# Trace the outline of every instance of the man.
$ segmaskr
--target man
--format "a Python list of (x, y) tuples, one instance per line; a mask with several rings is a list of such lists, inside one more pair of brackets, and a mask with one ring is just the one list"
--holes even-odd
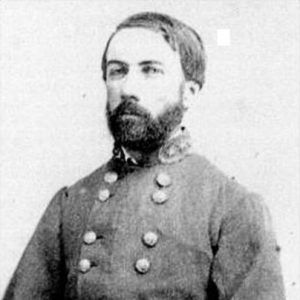
[(113, 156), (110, 161), (72, 186), (63, 188), (54, 196), (25, 251), (3, 299), (200, 299), (271, 300), (284, 299), (283, 287), (278, 252), (267, 209), (259, 196), (249, 192), (233, 180), (229, 179), (204, 158), (191, 152), (191, 141), (187, 131), (182, 125), (182, 117), (190, 102), (197, 97), (204, 83), (205, 54), (201, 39), (194, 30), (174, 18), (156, 13), (142, 13), (130, 17), (120, 24), (107, 43), (102, 62), (103, 76), (107, 89), (107, 122), (115, 141)]

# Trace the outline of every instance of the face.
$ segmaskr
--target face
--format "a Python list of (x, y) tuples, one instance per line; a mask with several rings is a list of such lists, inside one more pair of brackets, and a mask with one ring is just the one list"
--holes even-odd
[(107, 52), (107, 78), (106, 83), (109, 109), (114, 110), (122, 101), (122, 97), (134, 97), (138, 104), (149, 111), (153, 117), (157, 117), (169, 105), (178, 102), (184, 78), (179, 56), (178, 52), (173, 51), (169, 45), (160, 34), (147, 29), (139, 28), (121, 29), (112, 39)]
[(180, 124), (183, 113), (182, 103), (181, 99), (185, 80), (181, 66), (179, 54), (170, 47), (160, 34), (146, 29), (139, 28), (121, 29), (113, 38), (110, 43), (107, 53), (106, 83), (107, 93), (107, 114), (109, 127), (115, 139), (122, 144), (134, 150), (147, 150), (142, 148), (147, 142), (147, 149), (150, 150), (159, 146), (176, 125)]

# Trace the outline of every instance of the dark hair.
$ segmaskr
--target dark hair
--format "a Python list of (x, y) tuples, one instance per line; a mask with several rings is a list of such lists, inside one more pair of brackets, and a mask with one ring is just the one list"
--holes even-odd
[(166, 41), (174, 51), (178, 51), (180, 56), (183, 72), (186, 80), (192, 80), (199, 84), (200, 89), (202, 88), (205, 79), (206, 57), (205, 51), (202, 40), (195, 30), (182, 22), (170, 16), (163, 14), (148, 12), (144, 12), (133, 15), (126, 19), (118, 25), (114, 33), (110, 37), (106, 45), (106, 47), (102, 57), (102, 63), (103, 79), (106, 80), (106, 76), (107, 52), (110, 42), (116, 33), (122, 29), (127, 28), (141, 27), (149, 29), (162, 34), (162, 35)]

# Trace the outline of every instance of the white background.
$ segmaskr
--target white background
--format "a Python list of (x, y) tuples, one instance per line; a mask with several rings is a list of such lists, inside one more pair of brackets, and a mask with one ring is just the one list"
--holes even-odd
[[(208, 56), (207, 81), (198, 100), (187, 115), (185, 122), (191, 131), (197, 151), (203, 154), (230, 176), (234, 176), (248, 188), (263, 195), (271, 211), (274, 225), (281, 248), (281, 259), (288, 300), (300, 299), (299, 282), (299, 130), (299, 27), (299, 1), (287, 0), (275, 1), (231, 0), (225, 1), (165, 1), (1, 1), (1, 100), (0, 104), (1, 148), (0, 206), (1, 210), (0, 237), (1, 248), (0, 296), (3, 291), (37, 222), (50, 199), (60, 187), (71, 184), (109, 159), (112, 141), (107, 131), (104, 115), (106, 97), (100, 69), (102, 51), (109, 36), (119, 22), (132, 13), (148, 10), (168, 13), (186, 22), (199, 32), (205, 43)], [(229, 28), (231, 35), (230, 46), (222, 46), (217, 44), (217, 32)]]

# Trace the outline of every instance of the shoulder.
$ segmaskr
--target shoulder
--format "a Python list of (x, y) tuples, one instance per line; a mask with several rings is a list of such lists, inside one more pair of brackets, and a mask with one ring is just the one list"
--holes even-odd
[(266, 232), (272, 234), (272, 221), (269, 209), (263, 197), (258, 193), (252, 191), (247, 187), (240, 183), (234, 178), (228, 176), (217, 167), (204, 157), (197, 154), (190, 156), (185, 163), (185, 168), (190, 171), (186, 173), (193, 178), (197, 178), (193, 180), (198, 186), (197, 191), (197, 195), (205, 195), (209, 208), (209, 213), (210, 235), (212, 239), (212, 244), (217, 243), (221, 229), (222, 233), (230, 234), (239, 228), (244, 228), (249, 234), (252, 233), (258, 238), (262, 238)]
[(179, 163), (175, 170), (183, 175), (182, 178), (186, 178), (186, 182), (192, 182), (197, 185), (204, 186), (211, 186), (211, 188), (215, 190), (226, 183), (226, 181), (230, 180), (222, 171), (205, 157), (196, 153), (193, 153), (186, 157), (186, 159)]
[(86, 202), (89, 202), (90, 196), (94, 194), (98, 187), (102, 177), (103, 177), (111, 162), (112, 161), (108, 161), (93, 171), (89, 174), (81, 178), (71, 185), (62, 188), (55, 194), (54, 198), (59, 199), (63, 208), (71, 209), (75, 204), (75, 207), (79, 205), (79, 206), (86, 205)]
[(102, 178), (112, 161), (108, 161), (93, 171), (89, 174), (80, 179), (70, 186), (68, 188), (68, 193), (72, 195), (77, 193), (81, 191), (82, 193), (82, 189), (85, 189), (92, 190), (99, 184), (100, 178)]
[(261, 201), (261, 197), (259, 194), (249, 191), (247, 187), (240, 183), (233, 177), (231, 177), (226, 174), (220, 169), (206, 158), (196, 153), (189, 156), (186, 160), (184, 167), (185, 173), (190, 173), (192, 177), (197, 177), (201, 182), (205, 182), (211, 184), (216, 184), (220, 187), (220, 192), (224, 197), (232, 199), (235, 198), (241, 198), (258, 199), (258, 203)]
[(259, 194), (250, 190), (234, 178), (228, 176), (206, 158), (197, 154), (193, 154), (186, 160), (186, 167), (189, 171), (185, 173), (190, 173), (190, 176), (197, 178), (198, 185), (206, 186), (206, 189), (212, 190), (217, 196), (215, 199), (215, 204), (221, 208), (222, 212), (232, 216), (232, 214), (236, 213), (240, 215), (247, 214), (259, 216), (260, 215), (264, 218), (268, 218), (268, 209), (262, 196)]

